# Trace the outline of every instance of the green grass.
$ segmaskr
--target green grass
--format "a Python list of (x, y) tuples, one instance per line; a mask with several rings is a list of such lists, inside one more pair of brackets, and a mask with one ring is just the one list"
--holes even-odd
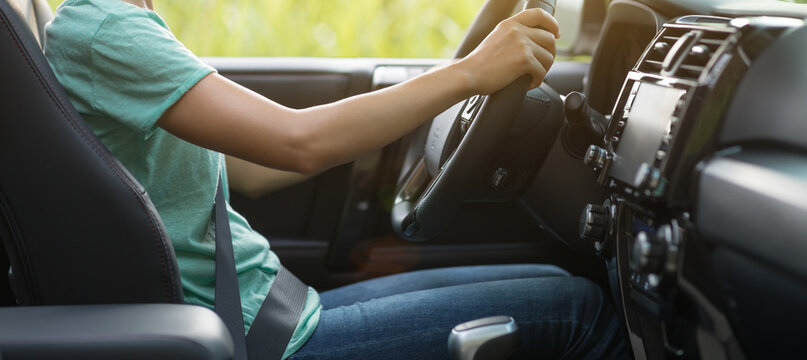
[[(198, 56), (303, 56), (326, 57), (450, 57), (484, 0), (449, 1), (445, 0), (155, 0), (156, 11), (162, 16), (179, 40)], [(63, 0), (47, 0), (54, 8)]]

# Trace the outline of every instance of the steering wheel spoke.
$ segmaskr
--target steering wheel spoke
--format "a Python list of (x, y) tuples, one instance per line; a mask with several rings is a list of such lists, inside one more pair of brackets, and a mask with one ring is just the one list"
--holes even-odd
[(399, 187), (399, 190), (396, 194), (395, 202), (396, 204), (403, 201), (416, 201), (421, 195), (431, 179), (426, 169), (424, 158), (420, 158), (413, 167), (412, 166), (404, 180)]
[[(501, 162), (499, 148), (512, 137), (519, 137), (523, 134), (512, 134), (514, 122), (522, 111), (531, 79), (531, 75), (522, 75), (511, 84), (488, 96), (477, 95), (458, 103), (433, 119), (426, 141), (423, 157), (409, 172), (399, 184), (391, 215), (392, 226), (398, 235), (408, 240), (417, 241), (427, 240), (438, 235), (462, 208), (463, 204), (474, 196), (483, 194), (486, 199), (503, 199), (502, 194), (490, 194), (503, 191), (502, 185), (507, 176), (501, 174), (503, 170), (497, 172), (497, 162)], [(538, 2), (528, 2), (528, 7), (534, 7)], [(541, 121), (534, 118), (527, 123)], [(535, 169), (529, 166), (522, 166), (527, 169)]]

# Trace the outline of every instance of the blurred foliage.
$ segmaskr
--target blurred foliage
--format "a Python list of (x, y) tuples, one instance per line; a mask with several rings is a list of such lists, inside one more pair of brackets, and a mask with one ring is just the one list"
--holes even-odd
[[(303, 56), (326, 57), (409, 57), (439, 58), (450, 57), (484, 0), (463, 0), (459, 1), (439, 0), (154, 0), (157, 12), (162, 16), (179, 40), (199, 56)], [(64, 0), (47, 0), (54, 9)], [(807, 0), (779, 0), (784, 2), (807, 3)]]
[[(418, 0), (154, 0), (156, 11), (166, 22), (180, 41), (198, 56), (305, 56), (328, 57), (450, 57), (469, 25), (484, 0), (446, 1)], [(54, 8), (64, 0), (47, 0)]]

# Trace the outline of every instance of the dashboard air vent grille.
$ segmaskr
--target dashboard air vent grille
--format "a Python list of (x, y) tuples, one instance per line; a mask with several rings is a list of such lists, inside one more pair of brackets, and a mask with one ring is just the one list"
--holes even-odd
[(709, 62), (729, 36), (731, 32), (705, 30), (701, 28), (695, 29), (680, 27), (666, 27), (655, 41), (638, 66), (639, 71), (646, 73), (692, 80), (697, 80), (705, 70)]

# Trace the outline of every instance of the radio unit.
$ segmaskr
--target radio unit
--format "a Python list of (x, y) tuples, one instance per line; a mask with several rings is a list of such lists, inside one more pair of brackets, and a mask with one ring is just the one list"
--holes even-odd
[(723, 114), (738, 83), (756, 55), (752, 39), (771, 29), (782, 29), (767, 23), (774, 20), (766, 18), (733, 19), (703, 16), (686, 16), (664, 25), (627, 76), (611, 116), (602, 146), (591, 145), (583, 160), (596, 171), (598, 181), (610, 191), (641, 202), (666, 201), (676, 204), (683, 204), (698, 160), (718, 148), (716, 141)]

